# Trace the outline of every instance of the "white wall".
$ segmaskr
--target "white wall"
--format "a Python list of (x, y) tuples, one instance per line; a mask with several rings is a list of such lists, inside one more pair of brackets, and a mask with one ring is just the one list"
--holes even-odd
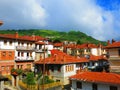
[(15, 49), (15, 43), (16, 42), (12, 41), (12, 45), (10, 45), (10, 41), (8, 39), (6, 45), (4, 44), (4, 40), (0, 40), (0, 49)]
[(96, 55), (98, 55), (98, 51), (97, 48), (92, 48), (91, 51), (92, 55), (98, 56)]
[[(92, 82), (82, 82), (82, 89), (78, 89), (76, 86), (76, 80), (72, 80), (72, 85), (71, 90), (93, 90), (92, 87)], [(103, 84), (105, 83), (101, 84), (103, 83), (97, 83), (98, 87), (98, 90), (111, 90), (109, 89), (110, 85), (108, 84)], [(118, 90), (120, 90), (120, 85), (111, 85), (113, 86), (117, 86), (118, 88)]]

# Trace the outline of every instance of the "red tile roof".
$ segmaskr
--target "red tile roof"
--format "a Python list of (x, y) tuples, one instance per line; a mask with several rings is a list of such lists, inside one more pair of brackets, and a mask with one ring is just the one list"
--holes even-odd
[(3, 38), (16, 39), (20, 40), (24, 40), (33, 41), (43, 40), (46, 39), (40, 36), (33, 36), (35, 35), (31, 36), (26, 36), (28, 35), (24, 36), (18, 36), (18, 33), (14, 33), (16, 34), (0, 34), (0, 37)]
[(107, 58), (101, 55), (101, 56), (90, 55), (90, 56), (89, 60), (94, 61), (103, 60), (107, 60)]
[(44, 42), (39, 41), (34, 43), (41, 45), (45, 45), (45, 42)]
[(76, 44), (69, 44), (63, 47), (68, 48), (72, 48), (72, 49), (76, 48)]
[(54, 47), (59, 47), (63, 46), (63, 43), (56, 43), (55, 42)]
[(51, 56), (47, 58), (46, 57), (44, 62), (43, 60), (45, 59), (37, 61), (36, 60), (35, 64), (44, 64), (42, 63), (49, 64), (63, 64), (74, 63), (78, 63), (87, 62), (89, 61), (85, 58), (78, 58), (73, 56), (67, 55), (67, 54), (57, 50), (51, 50)]
[(112, 73), (98, 72), (82, 72), (80, 73), (70, 77), (70, 79), (84, 81), (85, 82), (86, 81), (87, 82), (100, 83), (115, 84), (119, 84), (120, 86), (120, 75), (118, 74)]
[(66, 45), (65, 48), (70, 48), (75, 49), (75, 48), (79, 49), (92, 48), (98, 48), (98, 46), (94, 44), (86, 43), (84, 44), (78, 45), (72, 44)]
[(88, 43), (85, 44), (77, 45), (77, 48), (81, 49), (86, 48), (98, 48), (98, 46), (94, 44), (86, 44)]
[(110, 44), (104, 48), (113, 48), (120, 47), (120, 40), (119, 42), (115, 42), (111, 44)]

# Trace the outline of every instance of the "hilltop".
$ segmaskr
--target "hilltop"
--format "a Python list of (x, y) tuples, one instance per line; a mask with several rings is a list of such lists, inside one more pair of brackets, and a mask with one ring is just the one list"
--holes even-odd
[(93, 43), (97, 44), (102, 43), (100, 44), (106, 45), (106, 42), (102, 41), (100, 41), (96, 39), (91, 36), (88, 36), (88, 35), (84, 33), (79, 31), (75, 31), (63, 32), (51, 30), (44, 30), (40, 29), (42, 30), (35, 29), (32, 29), (28, 30), (0, 30), (0, 34), (12, 34), (16, 32), (18, 32), (20, 36), (21, 35), (34, 35), (32, 34), (37, 35), (44, 37), (50, 38), (52, 40), (58, 40), (62, 41), (66, 40), (71, 41), (75, 41), (82, 44), (83, 43)]

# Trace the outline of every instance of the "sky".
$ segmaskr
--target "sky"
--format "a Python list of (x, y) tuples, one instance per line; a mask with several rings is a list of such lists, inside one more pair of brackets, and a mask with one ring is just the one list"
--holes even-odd
[(120, 0), (0, 0), (0, 21), (1, 19), (4, 23), (0, 28), (0, 30), (7, 29), (45, 29), (63, 31), (68, 31), (72, 30), (79, 31), (86, 33), (86, 34), (95, 38), (99, 40), (104, 40), (119, 39), (120, 35)]

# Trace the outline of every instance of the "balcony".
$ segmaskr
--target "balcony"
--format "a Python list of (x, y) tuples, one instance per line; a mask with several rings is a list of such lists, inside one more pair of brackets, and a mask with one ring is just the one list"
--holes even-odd
[(22, 62), (20, 61), (25, 62), (28, 61), (26, 62), (30, 61), (34, 61), (33, 57), (16, 57), (15, 60), (17, 62)]
[(35, 47), (22, 46), (18, 46), (17, 45), (16, 50), (33, 50), (31, 51), (35, 50)]
[(109, 60), (120, 60), (120, 59), (119, 55), (118, 57), (109, 57)]

